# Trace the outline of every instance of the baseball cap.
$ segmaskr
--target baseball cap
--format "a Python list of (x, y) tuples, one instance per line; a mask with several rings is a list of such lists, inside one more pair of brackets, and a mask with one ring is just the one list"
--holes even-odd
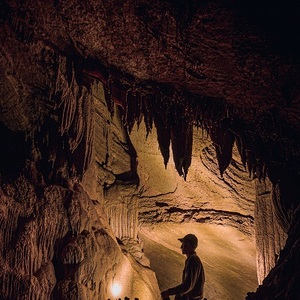
[(188, 242), (193, 246), (196, 248), (198, 245), (198, 241), (197, 237), (193, 234), (188, 234), (186, 235), (182, 238), (177, 239), (181, 242)]

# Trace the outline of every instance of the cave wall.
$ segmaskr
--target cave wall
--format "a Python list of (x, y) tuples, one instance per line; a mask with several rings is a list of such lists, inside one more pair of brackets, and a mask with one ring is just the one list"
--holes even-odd
[[(109, 285), (113, 274), (117, 273), (118, 266), (124, 259), (115, 240), (97, 213), (93, 202), (78, 184), (72, 190), (56, 185), (52, 185), (36, 188), (25, 175), (22, 175), (13, 182), (3, 184), (1, 188), (1, 258), (3, 267), (1, 271), (1, 299), (98, 299), (110, 295)], [(111, 261), (116, 263), (112, 266)]]
[(279, 257), (280, 251), (284, 248), (287, 236), (287, 233), (285, 232), (276, 216), (276, 209), (274, 203), (274, 198), (278, 196), (270, 180), (268, 178), (263, 181), (256, 180), (256, 191), (255, 214), (255, 228), (256, 236), (257, 258), (257, 271), (259, 284), (262, 284), (263, 281), (275, 265)]
[[(264, 263), (261, 263), (258, 269), (261, 283), (256, 292), (257, 293), (250, 293), (246, 299), (290, 299), (295, 300), (299, 298), (299, 260), (295, 258), (299, 256), (299, 205), (298, 203), (300, 195), (299, 186), (299, 175), (288, 172), (282, 170), (273, 180), (271, 188), (267, 182), (258, 184), (258, 200), (256, 208), (256, 214), (258, 221), (259, 231), (257, 243), (261, 257), (258, 259), (263, 259)], [(273, 223), (268, 221), (273, 218)], [(264, 229), (261, 230), (262, 225)]]
[[(99, 205), (97, 207), (105, 218), (112, 234), (116, 239), (122, 251), (130, 262), (131, 266), (125, 272), (124, 270), (117, 276), (122, 276), (132, 268), (135, 272), (128, 281), (132, 286), (128, 293), (123, 292), (123, 295), (129, 295), (143, 299), (153, 299), (159, 297), (159, 289), (155, 275), (150, 268), (150, 262), (143, 252), (141, 240), (138, 235), (139, 228), (138, 213), (138, 191), (139, 179), (137, 171), (137, 153), (131, 142), (129, 135), (123, 124), (122, 112), (118, 106), (115, 106), (113, 115), (109, 110), (105, 95), (105, 92), (102, 84), (96, 83), (93, 87), (93, 92), (95, 108), (95, 129), (94, 160), (90, 167), (84, 175), (82, 184), (94, 197)], [(120, 282), (127, 280), (119, 278)]]
[[(218, 166), (215, 149), (211, 140), (204, 131), (195, 131), (192, 162), (186, 179), (178, 177), (172, 158), (165, 169), (157, 142), (157, 136), (155, 130), (146, 136), (143, 129), (143, 124), (133, 130), (131, 137), (138, 154), (138, 172), (140, 176), (140, 188), (139, 217), (141, 225), (166, 222), (203, 222), (234, 226), (243, 232), (253, 237), (256, 243), (257, 255), (257, 275), (259, 286), (257, 293), (249, 293), (247, 299), (297, 299), (297, 290), (292, 287), (297, 281), (297, 261), (293, 267), (289, 261), (298, 252), (285, 247), (288, 238), (287, 247), (296, 247), (298, 238), (297, 207), (299, 189), (297, 185), (297, 176), (282, 172), (275, 177), (271, 176), (272, 182), (268, 177), (259, 179), (256, 174), (249, 173), (249, 169), (245, 168), (236, 147), (234, 147), (232, 162), (221, 177)], [(295, 206), (289, 206), (294, 200)], [(294, 220), (291, 224), (289, 220)]]
[(155, 129), (146, 137), (142, 123), (139, 128), (135, 128), (130, 136), (138, 154), (138, 173), (140, 177), (139, 196), (139, 219), (141, 223), (180, 222), (203, 222), (233, 226), (254, 238), (254, 218), (255, 186), (254, 181), (249, 175), (241, 161), (236, 146), (234, 150), (233, 158), (229, 166), (221, 177), (218, 167), (215, 148), (207, 132), (194, 129), (192, 160), (186, 180), (178, 175), (171, 155), (169, 163), (165, 168), (158, 144)]
[[(45, 170), (41, 169), (43, 148), (32, 140), (28, 149), (28, 156), (20, 156), (18, 151), (8, 152), (16, 147), (14, 133), (7, 129), (1, 127), (3, 135), (8, 139), (7, 150), (3, 149), (6, 159), (16, 159), (17, 168), (12, 170), (13, 164), (1, 164), (1, 221), (0, 225), (1, 247), (1, 260), (3, 267), (0, 272), (0, 299), (69, 299), (107, 299), (111, 297), (111, 286), (114, 281), (122, 284), (122, 295), (144, 299), (153, 299), (158, 297), (159, 291), (155, 275), (149, 268), (149, 262), (142, 252), (141, 246), (137, 236), (137, 212), (132, 194), (136, 188), (137, 180), (136, 173), (131, 171), (131, 161), (134, 157), (128, 150), (131, 146), (117, 116), (114, 123), (106, 105), (102, 85), (94, 87), (91, 95), (95, 102), (95, 120), (96, 150), (91, 144), (93, 159), (83, 176), (81, 185), (74, 176), (68, 176), (67, 165), (62, 164), (56, 179)], [(18, 138), (18, 148), (26, 145), (25, 134)], [(122, 192), (128, 195), (128, 203), (119, 200)]]
[[(100, 156), (97, 163), (89, 170), (93, 156), (93, 138), (105, 127), (104, 137), (110, 130), (110, 125), (102, 125), (95, 131), (92, 90), (93, 80), (101, 81), (105, 85), (107, 108), (111, 112), (116, 102), (124, 111), (123, 123), (129, 130), (144, 114), (147, 133), (151, 130), (153, 122), (159, 127), (160, 145), (165, 161), (168, 155), (164, 147), (172, 138), (174, 161), (178, 172), (186, 177), (191, 158), (192, 122), (207, 129), (216, 147), (219, 168), (224, 172), (231, 158), (231, 147), (235, 138), (243, 161), (247, 166), (249, 173), (263, 179), (266, 174), (274, 185), (272, 195), (276, 220), (287, 234), (286, 247), (280, 252), (275, 266), (264, 280), (253, 299), (281, 297), (293, 299), (297, 294), (299, 218), (298, 214), (299, 192), (299, 72), (298, 11), (292, 1), (267, 1), (263, 3), (244, 1), (213, 1), (209, 3), (193, 1), (189, 8), (183, 1), (117, 1), (96, 2), (92, 0), (86, 2), (69, 0), (58, 2), (5, 0), (0, 2), (0, 79), (1, 129), (0, 158), (2, 199), (12, 198), (14, 212), (23, 195), (10, 196), (4, 191), (7, 184), (19, 185), (18, 180), (24, 176), (35, 188), (38, 200), (48, 186), (56, 186), (72, 191), (75, 183), (83, 180), (90, 197), (102, 203), (104, 190), (110, 199), (116, 198), (111, 185), (129, 183), (128, 191), (114, 203), (135, 222), (136, 216), (131, 210), (136, 200), (129, 195), (136, 185), (136, 155), (110, 156), (116, 172), (112, 172), (111, 166), (102, 168), (107, 156)], [(120, 142), (107, 144), (113, 138), (98, 146), (134, 153), (124, 130)], [(129, 222), (124, 231), (118, 229), (119, 220), (113, 226), (118, 236), (128, 235)], [(22, 224), (22, 218), (11, 216), (14, 225), (8, 228), (18, 228), (15, 222)], [(182, 213), (166, 215), (180, 221)], [(10, 234), (3, 230), (4, 243), (8, 243)], [(92, 178), (99, 171), (100, 186)], [(168, 208), (162, 200), (159, 211)], [(4, 269), (5, 278), (13, 275)], [(23, 284), (22, 288), (29, 290), (30, 284)], [(133, 229), (129, 240), (137, 235)], [(4, 211), (9, 211), (3, 199)], [(210, 152), (207, 148), (206, 153), (209, 162)], [(224, 203), (218, 203), (222, 211)], [(262, 271), (261, 281), (266, 272)], [(105, 189), (99, 188), (103, 182)], [(273, 216), (271, 206), (269, 216)], [(264, 253), (264, 245), (259, 245)], [(4, 221), (1, 228), (7, 227)]]
[[(0, 277), (1, 286), (0, 293), (1, 299), (108, 299), (111, 295), (111, 286), (114, 281), (122, 284), (122, 294), (150, 299), (156, 297), (158, 290), (155, 290), (155, 275), (137, 263), (129, 253), (126, 257), (118, 244), (112, 230), (106, 221), (106, 217), (101, 207), (87, 196), (86, 192), (77, 184), (73, 190), (53, 185), (42, 188), (37, 192), (31, 182), (23, 175), (14, 182), (1, 187), (1, 255), (2, 267)], [(147, 285), (151, 282), (152, 286)]]

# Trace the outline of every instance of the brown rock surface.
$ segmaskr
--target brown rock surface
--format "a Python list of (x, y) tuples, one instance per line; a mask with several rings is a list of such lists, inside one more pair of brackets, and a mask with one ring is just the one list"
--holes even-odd
[(268, 179), (264, 182), (256, 182), (257, 196), (255, 206), (255, 217), (256, 235), (257, 257), (257, 270), (259, 284), (261, 284), (270, 271), (275, 265), (281, 251), (285, 245), (287, 235), (286, 234), (280, 225), (275, 212), (274, 197), (276, 197), (276, 193)]
[[(104, 216), (98, 214), (101, 210), (97, 209), (97, 204), (93, 202), (78, 184), (71, 191), (58, 186), (50, 186), (42, 190), (37, 194), (28, 180), (24, 177), (20, 177), (15, 185), (7, 184), (1, 191), (1, 215), (3, 216), (1, 224), (1, 248), (3, 267), (0, 274), (1, 288), (0, 292), (3, 299), (49, 299), (51, 293), (57, 299), (103, 299), (111, 297), (110, 287), (115, 280), (122, 282), (122, 295), (135, 295), (142, 298), (147, 295), (148, 299), (153, 299), (159, 290), (155, 290), (156, 280), (152, 272), (139, 264), (129, 254), (123, 253), (107, 223)], [(24, 197), (32, 200), (31, 205), (26, 201)], [(153, 283), (152, 287), (148, 287), (149, 282)], [(139, 283), (135, 287), (132, 282)], [(145, 276), (139, 276), (142, 271)]]
[(255, 246), (251, 237), (244, 234), (234, 227), (209, 223), (201, 224), (194, 222), (177, 224), (164, 222), (166, 223), (150, 225), (144, 225), (141, 230), (141, 235), (144, 241), (146, 255), (150, 258), (151, 266), (155, 271), (157, 276), (160, 287), (163, 290), (180, 284), (185, 259), (180, 250), (180, 243), (177, 237), (182, 237), (188, 233), (193, 233), (198, 237), (199, 245), (196, 250), (202, 261), (205, 271), (205, 297), (212, 300), (225, 299), (244, 299), (248, 291), (255, 290), (257, 285), (255, 255)]
[[(1, 298), (17, 298), (47, 299), (52, 290), (61, 298), (107, 296), (108, 285), (103, 283), (96, 294), (94, 282), (99, 284), (103, 278), (96, 262), (99, 252), (105, 271), (112, 270), (111, 261), (118, 260), (117, 269), (129, 264), (130, 274), (143, 273), (155, 282), (153, 274), (145, 268), (139, 269), (136, 261), (147, 264), (137, 240), (137, 155), (128, 135), (134, 125), (144, 121), (147, 133), (156, 128), (162, 157), (160, 167), (157, 153), (148, 155), (146, 172), (140, 167), (139, 201), (141, 221), (208, 221), (234, 226), (249, 234), (253, 233), (252, 221), (257, 218), (256, 226), (259, 256), (259, 281), (266, 276), (256, 293), (249, 295), (249, 299), (297, 299), (299, 294), (299, 181), (300, 159), (299, 50), (299, 10), (295, 1), (173, 1), (165, 0), (93, 1), (36, 1), (2, 0), (0, 4), (0, 126), (1, 250)], [(244, 163), (249, 173), (262, 181), (267, 175), (273, 187), (257, 184), (257, 213), (253, 214), (254, 190), (245, 173), (240, 173)], [(198, 145), (199, 138), (193, 132), (195, 127), (206, 129), (213, 143)], [(167, 162), (170, 154), (175, 164), (170, 173), (162, 168)], [(105, 256), (103, 243), (116, 250), (109, 259)], [(134, 254), (125, 258), (116, 242), (116, 235), (124, 253), (129, 249)], [(193, 155), (201, 156), (201, 161), (195, 168)], [(104, 223), (106, 209), (112, 227)], [(236, 158), (235, 144), (241, 156), (242, 164)], [(175, 170), (185, 178), (186, 182), (175, 176)], [(104, 93), (99, 91), (99, 81), (104, 85)], [(153, 296), (159, 291), (145, 288)], [(80, 268), (75, 270), (72, 261), (79, 263)], [(108, 234), (95, 233), (93, 227)], [(266, 228), (261, 228), (266, 215)], [(274, 234), (274, 241), (268, 237)], [(135, 282), (132, 276), (128, 282)]]
[(216, 162), (216, 155), (210, 139), (202, 135), (201, 131), (195, 131), (194, 136), (194, 144), (192, 162), (186, 181), (177, 176), (175, 168), (172, 162), (164, 169), (161, 156), (157, 145), (156, 134), (149, 134), (147, 139), (143, 138), (144, 132), (143, 127), (131, 133), (131, 138), (138, 154), (138, 174), (140, 175), (139, 206), (139, 218), (142, 223), (166, 222), (167, 221), (179, 223), (193, 221), (204, 223), (229, 224), (248, 234), (252, 235), (254, 231), (253, 225), (254, 215), (255, 189), (254, 182), (245, 170), (236, 151), (232, 163), (221, 178)]

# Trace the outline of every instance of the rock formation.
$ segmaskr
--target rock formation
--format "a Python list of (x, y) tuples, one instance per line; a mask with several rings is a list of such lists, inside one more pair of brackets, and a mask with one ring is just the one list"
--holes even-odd
[[(154, 299), (158, 294), (158, 287), (142, 251), (138, 236), (138, 206), (141, 210), (141, 222), (152, 220), (182, 222), (190, 220), (224, 222), (251, 233), (254, 219), (258, 254), (258, 272), (260, 283), (257, 291), (248, 295), (248, 299), (297, 299), (299, 294), (299, 195), (300, 152), (299, 101), (299, 11), (294, 1), (171, 1), (167, 0), (93, 1), (34, 1), (4, 0), (0, 3), (0, 133), (0, 182), (1, 208), (0, 231), (1, 245), (0, 298), (7, 299), (103, 299), (110, 297), (109, 285), (122, 268), (126, 269), (127, 290), (131, 297)], [(157, 197), (159, 193), (167, 195), (171, 191), (180, 195), (180, 190), (170, 179), (162, 191), (141, 190), (145, 183), (138, 167), (138, 154), (130, 138), (135, 126), (144, 126), (145, 136), (156, 130), (162, 167), (169, 165), (171, 157), (177, 172), (189, 186), (198, 186), (197, 177), (207, 167), (211, 185), (218, 185), (220, 193), (224, 192), (224, 202), (195, 202), (188, 197), (176, 203), (169, 197)], [(208, 133), (210, 142), (199, 148), (202, 162), (199, 169), (193, 169), (193, 150), (199, 139), (195, 133), (196, 127)], [(256, 181), (255, 213), (251, 214), (254, 192), (250, 187), (253, 182), (241, 171), (242, 164)], [(229, 194), (233, 201), (228, 208), (225, 201)], [(150, 280), (153, 284), (151, 288), (145, 283)], [(188, 181), (193, 171), (193, 182)]]
[(130, 135), (138, 154), (138, 172), (140, 176), (139, 195), (139, 222), (147, 224), (165, 222), (174, 222), (178, 223), (194, 221), (201, 223), (208, 222), (233, 226), (250, 235), (254, 234), (254, 228), (253, 224), (254, 218), (255, 188), (254, 181), (245, 170), (238, 155), (238, 150), (234, 148), (232, 163), (220, 177), (216, 157), (216, 153), (211, 141), (202, 131), (194, 131), (194, 138), (193, 155), (187, 181), (177, 176), (174, 164), (170, 164), (165, 171), (157, 145), (156, 134), (149, 134), (145, 142), (140, 136), (140, 132), (145, 132), (141, 128)]

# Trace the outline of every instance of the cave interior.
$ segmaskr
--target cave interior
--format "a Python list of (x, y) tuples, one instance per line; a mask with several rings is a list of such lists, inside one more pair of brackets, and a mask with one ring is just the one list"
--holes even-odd
[[(160, 299), (156, 275), (149, 267), (149, 260), (143, 251), (143, 245), (141, 227), (157, 224), (167, 232), (166, 224), (225, 224), (253, 238), (255, 245), (258, 283), (255, 289), (244, 294), (245, 299), (300, 299), (300, 218), (299, 214), (300, 178), (300, 11), (295, 1), (237, 1), (155, 0), (101, 1), (91, 0), (41, 1), (1, 0), (0, 5), (0, 133), (0, 240), (0, 299), (108, 299), (111, 295), (110, 287), (119, 275), (126, 284), (126, 297), (144, 299)], [(222, 200), (205, 199), (201, 192), (208, 195), (216, 186), (227, 194)], [(197, 195), (182, 196), (182, 189), (187, 186)]]

